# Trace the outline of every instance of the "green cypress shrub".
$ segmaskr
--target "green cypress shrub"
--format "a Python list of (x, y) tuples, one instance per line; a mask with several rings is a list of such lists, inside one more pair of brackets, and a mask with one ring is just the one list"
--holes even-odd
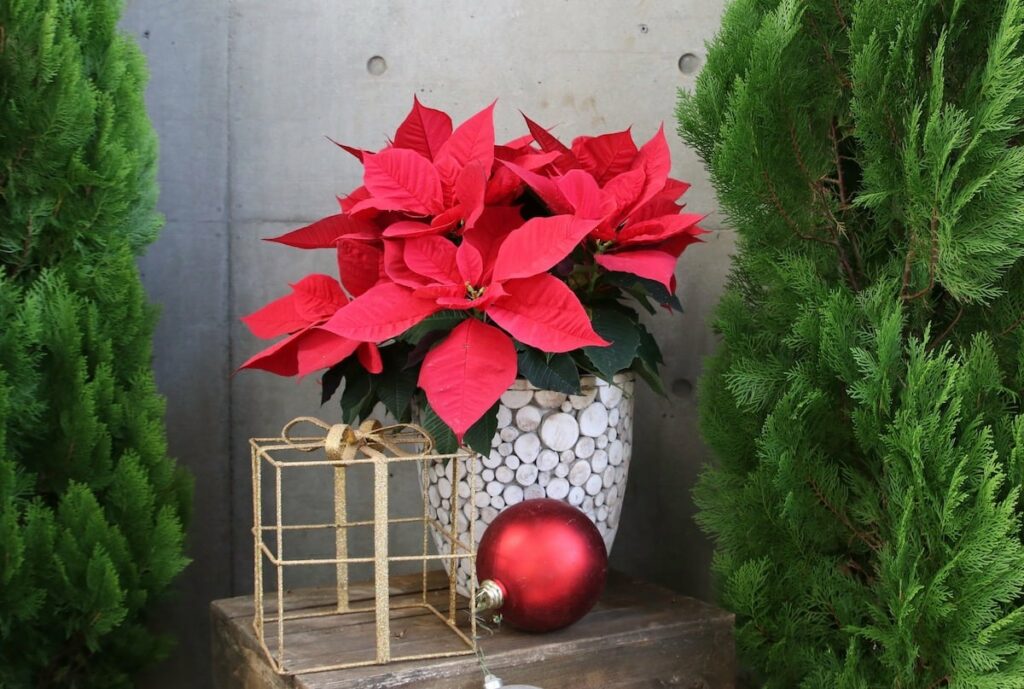
[(147, 629), (147, 610), (188, 562), (182, 552), (183, 526), (190, 508), (190, 480), (166, 453), (162, 398), (156, 393), (150, 363), (154, 311), (146, 302), (135, 261), (163, 222), (155, 210), (157, 144), (143, 105), (144, 59), (136, 45), (117, 31), (121, 3), (116, 0), (4, 0), (0, 5), (0, 507), (0, 687), (118, 688), (131, 686), (131, 675), (164, 653), (170, 643)]
[(736, 0), (729, 5), (693, 93), (679, 96), (680, 133), (703, 156), (738, 244), (731, 277), (715, 318), (722, 346), (709, 361), (700, 387), (702, 430), (716, 457), (696, 489), (700, 522), (716, 541), (715, 571), (721, 599), (736, 615), (742, 658), (769, 687), (1024, 687), (1024, 567), (1020, 493), (1024, 467), (1024, 288), (1024, 4), (1017, 0)]

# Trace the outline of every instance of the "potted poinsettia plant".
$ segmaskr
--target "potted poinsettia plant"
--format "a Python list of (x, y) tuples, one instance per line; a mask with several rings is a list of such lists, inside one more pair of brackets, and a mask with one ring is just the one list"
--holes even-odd
[(499, 508), (525, 498), (547, 496), (566, 500), (586, 510), (610, 540), (614, 534), (630, 447), (633, 378), (639, 376), (660, 392), (658, 345), (640, 320), (638, 309), (678, 311), (674, 273), (679, 254), (698, 239), (701, 216), (684, 212), (678, 201), (689, 185), (669, 177), (671, 155), (662, 129), (638, 148), (628, 130), (599, 136), (579, 136), (568, 146), (527, 117), (525, 136), (496, 146), (492, 104), (454, 129), (449, 116), (416, 101), (389, 144), (377, 153), (337, 144), (363, 164), (363, 185), (340, 199), (340, 212), (271, 240), (291, 247), (336, 251), (339, 275), (310, 275), (292, 285), (290, 293), (243, 319), (257, 337), (286, 336), (242, 365), (288, 376), (322, 371), (323, 398), (327, 402), (344, 382), (340, 400), (346, 423), (370, 414), (379, 401), (399, 421), (416, 414), (446, 452), (463, 443), (481, 455), (482, 495), (472, 513), (449, 515), (453, 474), (431, 476), (430, 499), (441, 522), (479, 517), (478, 536)]

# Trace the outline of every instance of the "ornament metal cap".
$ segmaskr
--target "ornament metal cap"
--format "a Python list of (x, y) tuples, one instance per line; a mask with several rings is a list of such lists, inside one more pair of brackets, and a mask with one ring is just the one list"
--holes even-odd
[[(479, 587), (476, 593), (475, 607), (477, 611), (484, 611), (499, 610), (503, 607), (506, 593), (504, 587), (498, 582), (491, 579), (487, 579), (480, 583)], [(485, 689), (492, 689), (492, 688), (485, 684)], [(488, 676), (493, 678), (493, 674)], [(494, 687), (502, 686), (499, 684)]]

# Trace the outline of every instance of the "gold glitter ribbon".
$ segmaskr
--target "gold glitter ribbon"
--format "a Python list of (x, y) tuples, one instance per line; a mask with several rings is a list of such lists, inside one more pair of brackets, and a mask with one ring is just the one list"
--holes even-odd
[[(429, 454), (433, 451), (434, 443), (432, 436), (422, 427), (412, 424), (394, 424), (383, 427), (379, 421), (371, 419), (365, 421), (356, 428), (347, 424), (329, 424), (315, 417), (301, 416), (291, 420), (283, 427), (281, 435), (285, 442), (306, 453), (318, 449), (317, 439), (308, 437), (298, 438), (292, 435), (295, 427), (303, 423), (313, 425), (325, 431), (322, 445), (329, 461), (352, 461), (360, 448), (368, 445), (375, 446), (391, 447), (396, 444), (406, 444), (413, 443), (421, 445), (423, 454)], [(310, 446), (310, 440), (315, 443)]]
[[(346, 464), (355, 460), (359, 451), (364, 450), (374, 457), (374, 543), (375, 563), (374, 570), (377, 663), (386, 663), (391, 659), (390, 644), (388, 544), (387, 463), (381, 460), (387, 452), (401, 455), (400, 445), (415, 444), (420, 446), (419, 454), (429, 455), (435, 446), (432, 436), (421, 427), (411, 424), (397, 424), (382, 426), (378, 420), (368, 419), (355, 428), (347, 424), (329, 424), (315, 417), (303, 416), (292, 419), (282, 428), (281, 436), (285, 443), (301, 451), (310, 452), (323, 446), (328, 462), (338, 462), (334, 469), (334, 510), (335, 528), (337, 613), (349, 612), (349, 584), (348, 559)], [(310, 424), (325, 431), (322, 442), (316, 437), (295, 437), (292, 432), (299, 424)], [(454, 599), (455, 589), (452, 580), (451, 594)], [(426, 585), (426, 569), (424, 569), (424, 589)], [(277, 500), (279, 505), (282, 497), (278, 493)]]
[[(470, 506), (468, 544), (475, 544), (474, 526), (476, 522), (474, 457), (463, 450), (452, 454), (434, 455), (435, 441), (424, 428), (411, 424), (384, 425), (372, 419), (358, 425), (330, 424), (312, 416), (299, 416), (286, 423), (279, 438), (251, 439), (253, 468), (254, 550), (254, 578), (257, 583), (255, 599), (256, 614), (253, 622), (261, 648), (277, 674), (291, 674), (285, 663), (285, 619), (295, 620), (354, 612), (374, 613), (376, 637), (374, 660), (332, 664), (301, 669), (304, 674), (400, 660), (420, 660), (461, 655), (476, 652), (475, 578), (471, 580), (469, 600), (470, 629), (467, 635), (457, 625), (456, 563), (463, 558), (471, 563), (476, 555), (471, 545), (460, 545), (456, 530), (460, 501), (453, 497), (448, 528), (429, 513), (429, 501), (424, 497), (422, 517), (389, 518), (389, 463), (413, 461), (421, 464), (421, 486), (428, 486), (430, 463), (465, 458), (468, 465), (470, 493), (462, 503)], [(334, 529), (336, 542), (335, 558), (293, 559), (284, 562), (281, 470), (290, 462), (272, 459), (271, 452), (285, 449), (312, 452), (324, 451), (327, 461), (294, 461), (293, 466), (332, 467), (334, 476), (334, 517), (331, 522), (293, 527)], [(426, 609), (466, 644), (466, 649), (414, 655), (392, 655), (390, 610)], [(392, 605), (390, 581), (389, 525), (410, 522), (423, 522), (422, 556), (395, 556), (395, 560), (408, 561), (423, 560), (420, 600)], [(335, 610), (285, 613), (284, 565), (325, 565), (333, 562), (336, 566), (336, 606)], [(369, 563), (368, 557), (350, 558), (348, 551), (348, 527), (373, 525), (373, 608), (349, 605), (349, 566), (351, 562)], [(373, 466), (373, 521), (348, 521), (346, 471), (354, 465)], [(271, 551), (263, 542), (261, 461), (269, 460), (275, 469), (276, 551)], [(448, 558), (449, 612), (445, 615), (428, 600), (428, 562)], [(276, 611), (272, 619), (265, 616), (263, 597), (263, 561), (266, 556), (276, 568)], [(452, 555), (428, 555), (429, 530), (452, 543)], [(268, 645), (264, 630), (266, 621), (276, 625), (276, 653)], [(452, 485), (460, 483), (458, 460), (452, 467)], [(297, 428), (306, 424), (318, 430), (301, 436)]]

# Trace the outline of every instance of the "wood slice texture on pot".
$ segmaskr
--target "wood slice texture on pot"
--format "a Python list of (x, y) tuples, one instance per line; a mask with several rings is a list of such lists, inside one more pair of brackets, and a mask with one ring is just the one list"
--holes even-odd
[[(566, 502), (582, 510), (596, 525), (610, 551), (617, 531), (631, 453), (635, 382), (633, 374), (617, 374), (611, 383), (589, 376), (584, 377), (579, 395), (540, 390), (521, 378), (502, 395), (497, 414), (498, 425), (489, 454), (478, 456), (473, 476), (460, 466), (459, 485), (453, 485), (451, 472), (427, 474), (426, 492), (430, 514), (446, 527), (451, 526), (451, 503), (445, 494), (469, 495), (471, 480), (478, 496), (464, 505), (464, 519), (455, 524), (458, 538), (468, 543), (470, 522), (474, 525), (473, 536), (478, 544), (491, 521), (506, 507), (522, 501), (548, 497)], [(461, 593), (468, 590), (470, 574), (468, 562), (459, 565), (458, 582)], [(450, 554), (448, 540), (435, 534), (434, 541), (440, 553)], [(450, 512), (446, 520), (440, 514)]]

